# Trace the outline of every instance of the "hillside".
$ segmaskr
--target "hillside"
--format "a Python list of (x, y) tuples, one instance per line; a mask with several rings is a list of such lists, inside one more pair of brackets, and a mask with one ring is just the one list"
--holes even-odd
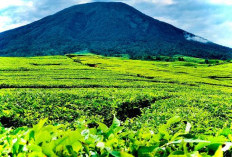
[(65, 54), (68, 52), (75, 52), (83, 50), (88, 50), (94, 53), (105, 55), (128, 54), (133, 58), (139, 58), (150, 55), (168, 55), (181, 54), (183, 55), (203, 58), (232, 59), (232, 49), (218, 45), (200, 37), (184, 31), (166, 23), (157, 20), (145, 15), (139, 11), (126, 4), (113, 2), (108, 3), (104, 2), (94, 2), (96, 3), (91, 3), (73, 6), (63, 10), (53, 15), (44, 18), (40, 20), (24, 26), (15, 29), (0, 33), (0, 56), (26, 56), (49, 55)]

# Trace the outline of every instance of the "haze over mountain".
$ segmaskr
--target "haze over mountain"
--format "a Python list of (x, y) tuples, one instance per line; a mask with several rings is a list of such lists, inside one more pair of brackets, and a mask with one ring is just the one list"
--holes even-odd
[(178, 54), (196, 57), (207, 58), (228, 59), (232, 58), (232, 49), (230, 48), (218, 45), (196, 35), (192, 34), (168, 24), (152, 18), (140, 12), (129, 5), (119, 2), (97, 2), (78, 5), (65, 9), (53, 15), (44, 18), (40, 20), (24, 26), (11, 30), (0, 33), (0, 56), (25, 56), (48, 55), (66, 54), (83, 50), (88, 50), (94, 53), (106, 55), (124, 54), (128, 54), (134, 58), (150, 55), (173, 55)]

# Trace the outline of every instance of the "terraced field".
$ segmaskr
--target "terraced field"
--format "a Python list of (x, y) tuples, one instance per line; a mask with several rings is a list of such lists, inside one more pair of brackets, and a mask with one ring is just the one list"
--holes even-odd
[(1, 106), (1, 123), (6, 126), (16, 126), (31, 125), (36, 123), (43, 118), (49, 118), (49, 123), (69, 123), (71, 126), (78, 117), (86, 116), (91, 119), (103, 121), (108, 124), (110, 124), (115, 113), (119, 119), (124, 121), (127, 119), (132, 122), (128, 126), (135, 129), (145, 126), (155, 128), (159, 125), (164, 123), (171, 117), (178, 115), (190, 122), (194, 125), (193, 131), (198, 132), (205, 132), (212, 134), (227, 122), (231, 122), (232, 84), (232, 63), (225, 63), (217, 65), (200, 64), (200, 59), (186, 57), (184, 61), (167, 62), (161, 61), (151, 61), (131, 60), (123, 58), (105, 57), (94, 55), (75, 55), (70, 57), (64, 56), (32, 57), (28, 58), (0, 58), (0, 80), (1, 94), (0, 98)]

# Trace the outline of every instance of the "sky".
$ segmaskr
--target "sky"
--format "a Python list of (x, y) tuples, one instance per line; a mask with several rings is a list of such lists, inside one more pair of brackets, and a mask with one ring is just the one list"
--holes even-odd
[[(154, 18), (168, 23), (192, 33), (198, 35), (211, 41), (222, 45), (227, 46), (232, 48), (232, 0), (104, 0), (106, 2), (111, 2), (118, 1), (126, 3), (134, 7), (144, 13)], [(102, 0), (0, 0), (0, 32), (18, 27), (32, 22), (40, 19), (46, 16), (56, 13), (56, 12), (73, 5), (91, 2), (102, 1)]]

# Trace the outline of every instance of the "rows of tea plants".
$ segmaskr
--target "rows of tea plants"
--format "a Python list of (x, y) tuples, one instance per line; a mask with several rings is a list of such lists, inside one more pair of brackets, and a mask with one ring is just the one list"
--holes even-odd
[(171, 62), (157, 61), (149, 61), (131, 60), (116, 58), (107, 58), (100, 56), (91, 56), (93, 57), (85, 56), (77, 56), (72, 58), (73, 60), (78, 59), (81, 63), (85, 65), (92, 64), (96, 64), (100, 68), (101, 68), (117, 72), (123, 72), (127, 74), (132, 74), (130, 75), (151, 79), (152, 81), (181, 84), (185, 84), (195, 86), (208, 85), (212, 85), (226, 87), (232, 87), (232, 78), (231, 74), (232, 70), (232, 64), (227, 62), (223, 64), (219, 65), (210, 66), (207, 64), (202, 64), (194, 62), (188, 61), (190, 62), (182, 61)]
[(48, 118), (48, 122), (51, 124), (60, 123), (69, 123), (71, 126), (75, 119), (85, 115), (89, 119), (101, 120), (107, 124), (111, 123), (113, 114), (115, 114), (122, 120), (130, 119), (132, 122), (128, 127), (133, 129), (137, 128), (138, 129), (144, 126), (149, 127), (153, 127), (158, 126), (173, 116), (178, 115), (194, 124), (193, 132), (214, 134), (217, 129), (223, 127), (225, 122), (231, 123), (231, 115), (232, 109), (231, 105), (232, 101), (232, 94), (219, 90), (195, 87), (186, 87), (185, 85), (161, 84), (156, 83), (156, 88), (105, 88), (51, 89), (1, 89), (0, 100), (1, 105), (0, 108), (0, 119), (3, 125), (8, 127), (13, 126), (22, 126), (26, 125), (30, 126), (37, 123), (39, 119)]
[[(108, 58), (100, 56), (75, 56), (71, 58), (64, 56), (36, 57), (28, 58), (0, 58), (2, 64), (0, 66), (1, 77), (0, 82), (2, 89), (0, 95), (1, 111), (1, 122), (5, 125), (14, 126), (31, 125), (37, 123), (40, 118), (48, 118), (51, 123), (61, 122), (62, 123), (72, 123), (73, 120), (83, 115), (99, 119), (109, 124), (112, 119), (112, 114), (117, 114), (122, 120), (139, 116), (139, 121), (143, 121), (143, 125), (158, 125), (166, 120), (176, 114), (191, 121), (197, 126), (197, 130), (204, 131), (206, 125), (213, 129), (222, 127), (224, 121), (230, 120), (231, 105), (231, 88), (226, 86), (232, 85), (229, 76), (231, 64), (228, 63), (220, 65), (209, 67), (205, 65), (195, 63), (196, 67), (183, 66), (188, 62), (161, 62), (132, 60), (117, 58)], [(88, 65), (97, 65), (92, 67)], [(215, 77), (208, 77), (214, 75)]]
[(112, 119), (112, 115), (119, 113), (120, 118), (125, 119), (128, 117), (132, 118), (138, 116), (136, 115), (141, 113), (139, 107), (143, 108), (144, 107), (149, 106), (157, 100), (160, 100), (171, 96), (165, 92), (158, 92), (154, 90), (150, 89), (108, 89), (92, 89), (85, 88), (81, 89), (26, 89), (28, 90), (23, 89), (15, 91), (11, 90), (5, 91), (3, 95), (0, 97), (0, 101), (2, 105), (0, 107), (0, 112), (1, 114), (0, 119), (3, 125), (10, 126), (15, 126), (30, 125), (37, 123), (39, 119), (44, 118), (49, 118), (49, 122), (53, 124), (57, 122), (62, 123), (71, 123), (77, 118), (81, 116), (87, 116), (92, 119), (98, 119), (104, 121), (109, 124)]
[(117, 72), (87, 66), (80, 63), (76, 62), (71, 59), (64, 56), (55, 56), (53, 57), (43, 57), (21, 58), (0, 58), (0, 88), (94, 88), (99, 88), (103, 87), (108, 88), (112, 87), (116, 88), (135, 87), (149, 87), (153, 85), (151, 81), (148, 79), (141, 78)]
[[(52, 128), (56, 129), (57, 124), (64, 125), (62, 136), (68, 134), (68, 129), (76, 130), (76, 120), (82, 117), (91, 121), (89, 125), (90, 128), (99, 127), (98, 123), (104, 123), (109, 127), (113, 119), (112, 115), (116, 115), (122, 121), (123, 127), (123, 135), (127, 133), (133, 134), (136, 138), (140, 139), (138, 131), (142, 129), (152, 130), (158, 137), (160, 127), (169, 119), (175, 116), (179, 116), (185, 121), (191, 122), (192, 125), (191, 132), (202, 140), (213, 140), (202, 138), (197, 135), (209, 135), (215, 137), (219, 136), (220, 129), (225, 125), (231, 123), (232, 101), (232, 78), (231, 80), (232, 67), (232, 63), (227, 63), (211, 66), (190, 61), (178, 61), (174, 62), (130, 60), (122, 58), (106, 57), (92, 55), (90, 56), (75, 55), (71, 57), (59, 56), (20, 58), (15, 57), (13, 58), (4, 57), (0, 58), (0, 121), (2, 124), (2, 130), (8, 130), (10, 131), (0, 137), (8, 139), (7, 134), (12, 137), (20, 136), (33, 130), (32, 126), (38, 123), (40, 119), (47, 119), (47, 124)], [(126, 145), (122, 147), (124, 151), (137, 157), (138, 150), (140, 146), (154, 146), (153, 143), (149, 145), (149, 141), (144, 141), (133, 151), (129, 149), (134, 141), (123, 137), (116, 137)], [(171, 151), (167, 150), (167, 154), (171, 154), (176, 151), (182, 151), (185, 146), (179, 143), (177, 149)], [(211, 151), (204, 147), (204, 153), (214, 155), (219, 146)], [(187, 152), (200, 153), (202, 152), (195, 149), (194, 144)], [(95, 142), (94, 147), (99, 155), (101, 151)], [(63, 151), (70, 153), (69, 151), (73, 152), (72, 148), (68, 146)], [(82, 143), (81, 151), (86, 151), (85, 144)], [(121, 146), (115, 147), (116, 152), (121, 151)], [(223, 141), (229, 141), (228, 133)], [(110, 153), (105, 148), (103, 152)], [(22, 126), (27, 126), (20, 129), (16, 129)], [(11, 127), (15, 129), (4, 129)], [(44, 148), (35, 147), (40, 150)], [(175, 137), (174, 134), (169, 137)], [(79, 133), (83, 131), (79, 129)], [(189, 154), (184, 150), (185, 154)]]
[[(155, 83), (158, 82), (165, 83), (184, 84), (192, 86), (211, 85), (221, 87), (231, 87), (232, 81), (231, 73), (232, 65), (231, 63), (227, 63), (208, 67), (208, 64), (203, 64), (181, 61), (172, 62), (156, 61), (144, 61), (115, 58), (110, 58), (92, 55), (91, 56), (85, 55), (87, 56), (75, 56), (71, 58), (64, 56), (37, 57), (27, 58), (0, 58), (1, 65), (0, 66), (0, 87), (3, 88), (75, 88), (110, 87), (119, 88), (134, 87), (132, 88), (141, 87), (156, 87)], [(189, 64), (195, 64), (192, 66)]]

